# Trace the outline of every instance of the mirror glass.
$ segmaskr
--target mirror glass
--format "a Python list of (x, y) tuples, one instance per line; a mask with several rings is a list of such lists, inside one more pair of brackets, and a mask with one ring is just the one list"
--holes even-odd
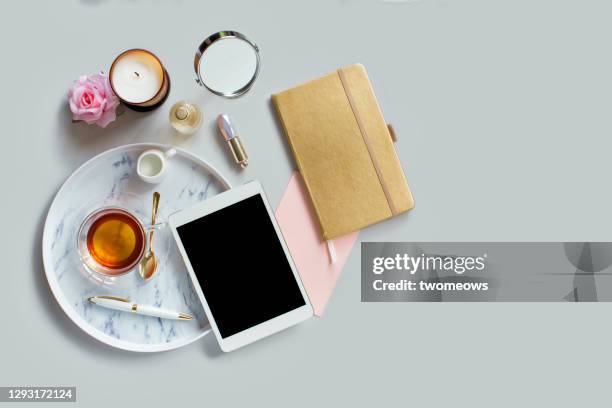
[(253, 84), (257, 76), (259, 68), (259, 59), (257, 47), (248, 40), (234, 36), (228, 36), (219, 38), (200, 47), (201, 52), (197, 67), (200, 83), (216, 94), (228, 97), (238, 96), (246, 92)]

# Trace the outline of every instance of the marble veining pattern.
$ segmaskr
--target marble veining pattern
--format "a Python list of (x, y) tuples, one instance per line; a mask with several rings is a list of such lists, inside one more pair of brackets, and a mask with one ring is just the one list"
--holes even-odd
[[(208, 323), (167, 225), (158, 231), (154, 240), (154, 248), (160, 255), (158, 273), (150, 282), (143, 282), (135, 271), (116, 279), (111, 283), (100, 284), (89, 277), (80, 262), (76, 243), (78, 227), (85, 216), (99, 205), (125, 204), (143, 220), (150, 220), (152, 191), (160, 191), (161, 197), (157, 221), (165, 221), (169, 214), (192, 205), (224, 190), (222, 184), (207, 169), (179, 153), (171, 160), (167, 176), (161, 184), (151, 185), (142, 182), (136, 174), (135, 169), (138, 155), (145, 149), (141, 147), (132, 147), (103, 155), (76, 174), (57, 197), (47, 220), (47, 227), (52, 231), (50, 241), (43, 244), (50, 247), (53, 268), (64, 300), (88, 324), (111, 337), (135, 344), (158, 344), (195, 338), (208, 329)], [(174, 321), (109, 310), (93, 305), (86, 300), (89, 296), (108, 294), (126, 297), (137, 303), (153, 305), (188, 313), (196, 317), (194, 321)]]

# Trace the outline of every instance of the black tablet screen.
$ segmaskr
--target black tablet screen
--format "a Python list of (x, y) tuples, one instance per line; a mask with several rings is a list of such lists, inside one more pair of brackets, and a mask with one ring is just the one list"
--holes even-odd
[(222, 337), (227, 337), (305, 305), (305, 303), (261, 196), (258, 194), (178, 227), (177, 230), (188, 257)]

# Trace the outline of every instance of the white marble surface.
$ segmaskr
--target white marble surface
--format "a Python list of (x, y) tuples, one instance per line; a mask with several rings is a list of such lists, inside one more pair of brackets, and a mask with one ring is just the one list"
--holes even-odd
[[(92, 274), (80, 263), (76, 242), (79, 225), (92, 210), (109, 205), (118, 205), (131, 211), (146, 225), (151, 216), (151, 197), (153, 190), (161, 193), (158, 222), (164, 222), (169, 214), (203, 200), (224, 190), (223, 181), (181, 150), (171, 159), (166, 177), (160, 184), (154, 185), (143, 183), (136, 174), (135, 168), (138, 155), (154, 145), (136, 144), (110, 150), (87, 162), (70, 177), (58, 193), (49, 211), (43, 239), (43, 253), (47, 277), (57, 300), (69, 316), (85, 331), (105, 343), (121, 348), (136, 351), (161, 351), (187, 344), (208, 332), (209, 324), (166, 224), (155, 233), (154, 247), (159, 259), (159, 267), (155, 276), (148, 282), (142, 281), (136, 270), (120, 277), (101, 279), (99, 275)], [(110, 310), (91, 304), (86, 298), (96, 295), (114, 295), (128, 298), (136, 303), (156, 306), (187, 313), (196, 317), (191, 321), (169, 320)]]

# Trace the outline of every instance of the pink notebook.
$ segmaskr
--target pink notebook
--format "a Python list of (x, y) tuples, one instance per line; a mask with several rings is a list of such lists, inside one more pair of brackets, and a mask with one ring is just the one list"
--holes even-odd
[(291, 178), (275, 214), (277, 220), (313, 307), (315, 315), (321, 316), (354, 244), (358, 236), (357, 232), (333, 239), (337, 260), (332, 265), (326, 244), (322, 239), (319, 225), (299, 172), (295, 171)]

